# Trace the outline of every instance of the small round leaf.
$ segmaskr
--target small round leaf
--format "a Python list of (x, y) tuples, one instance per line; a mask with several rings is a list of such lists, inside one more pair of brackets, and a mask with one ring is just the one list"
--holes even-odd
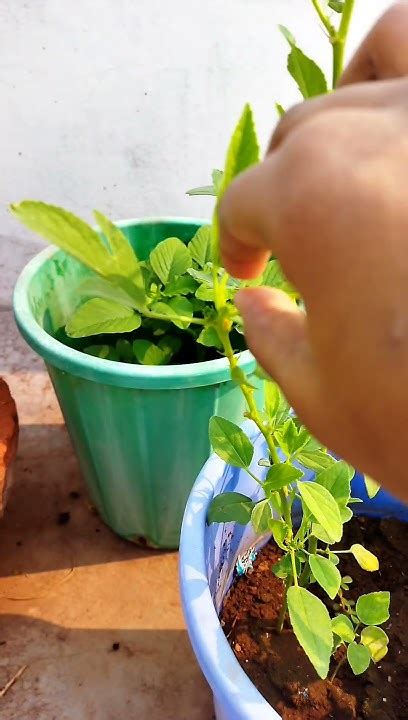
[(361, 641), (368, 649), (374, 662), (378, 662), (387, 654), (389, 639), (386, 633), (381, 628), (374, 626), (368, 626), (363, 629), (361, 633)]
[(369, 666), (371, 660), (371, 656), (369, 650), (363, 645), (357, 644), (353, 642), (348, 645), (347, 652), (347, 658), (349, 663), (352, 670), (355, 675), (359, 675), (365, 672)]
[(347, 642), (353, 642), (355, 638), (355, 633), (353, 625), (351, 621), (347, 615), (341, 614), (332, 619), (332, 627), (333, 633), (338, 636), (343, 640)]
[(358, 617), (363, 624), (368, 625), (378, 625), (384, 623), (389, 617), (390, 595), (389, 591), (382, 591), (378, 592), (374, 592), (361, 596), (357, 601), (356, 606), (356, 610)]

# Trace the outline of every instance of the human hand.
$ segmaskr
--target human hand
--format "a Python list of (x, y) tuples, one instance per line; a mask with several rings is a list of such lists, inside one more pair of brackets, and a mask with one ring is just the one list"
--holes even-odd
[(260, 288), (248, 289), (238, 294), (236, 302), (243, 316), (248, 344), (266, 371), (277, 381), (304, 423), (328, 447), (402, 497), (408, 500), (408, 477), (403, 466), (408, 430), (408, 45), (408, 4), (399, 2), (386, 13), (363, 43), (333, 94), (302, 103), (287, 113), (273, 135), (265, 162), (238, 177), (226, 193), (220, 205), (221, 247), (225, 266), (231, 274), (245, 279), (258, 275), (272, 253), (279, 258), (286, 276), (297, 288), (305, 301), (306, 316), (281, 292)]

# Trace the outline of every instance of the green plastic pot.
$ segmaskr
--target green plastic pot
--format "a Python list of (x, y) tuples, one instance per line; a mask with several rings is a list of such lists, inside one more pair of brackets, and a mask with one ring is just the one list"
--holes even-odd
[[(78, 303), (77, 286), (91, 272), (65, 253), (49, 248), (38, 254), (24, 269), (17, 282), (14, 294), (14, 311), (17, 324), (25, 340), (45, 361), (63, 413), (92, 501), (105, 522), (119, 535), (129, 540), (161, 548), (177, 548), (185, 503), (197, 474), (209, 454), (208, 422), (213, 413), (241, 423), (244, 406), (240, 390), (231, 381), (227, 360), (222, 358), (206, 362), (173, 366), (139, 366), (101, 359), (84, 354), (57, 341), (52, 334), (63, 325)], [(169, 236), (176, 236), (187, 242), (203, 222), (197, 219), (125, 220), (118, 223), (141, 258), (145, 258), (157, 243)], [(250, 352), (241, 353), (240, 366), (251, 374), (255, 368), (255, 362)]]

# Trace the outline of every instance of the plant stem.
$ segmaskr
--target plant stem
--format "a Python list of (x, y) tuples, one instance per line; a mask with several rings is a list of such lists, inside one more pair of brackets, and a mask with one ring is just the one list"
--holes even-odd
[(311, 0), (314, 7), (321, 21), (328, 33), (330, 38), (334, 38), (336, 34), (336, 30), (331, 23), (329, 18), (324, 12), (320, 4), (320, 0)]
[(250, 475), (250, 477), (256, 481), (256, 483), (263, 487), (263, 482), (258, 478), (255, 475), (249, 468), (246, 468), (246, 472)]
[[(299, 584), (302, 588), (306, 584), (309, 574), (309, 564), (307, 560), (299, 578)], [(308, 550), (309, 554), (316, 554), (317, 550), (317, 538), (310, 536), (308, 543)]]
[(338, 81), (343, 71), (345, 48), (349, 30), (355, 2), (355, 0), (345, 0), (345, 2), (338, 32), (332, 37), (333, 53), (333, 90), (337, 85)]
[(309, 539), (308, 544), (308, 550), (310, 554), (316, 554), (317, 550), (317, 538), (313, 536), (312, 535)]
[(283, 627), (287, 610), (287, 592), (291, 584), (290, 580), (286, 579), (284, 583), (284, 592), (283, 596), (281, 609), (278, 617), (276, 629), (279, 634), (282, 632)]
[(346, 41), (348, 34), (350, 25), (355, 3), (355, 0), (345, 0), (345, 4), (343, 9), (341, 21), (338, 33), (339, 37)]
[(298, 587), (298, 578), (297, 574), (296, 565), (295, 551), (291, 548), (290, 550), (290, 554), (292, 567), (293, 575), (293, 579), (295, 587)]
[(330, 682), (332, 683), (340, 669), (346, 661), (347, 655), (344, 655), (337, 664), (335, 669), (330, 678)]
[[(247, 380), (246, 376), (244, 375), (245, 380), (239, 383), (247, 404), (248, 410), (248, 417), (255, 423), (267, 442), (269, 453), (274, 464), (279, 464), (280, 462), (276, 447), (270, 433), (266, 432), (264, 425), (258, 411), (254, 397), (254, 393)], [(218, 330), (223, 346), (224, 352), (228, 360), (232, 371), (238, 366), (238, 360), (233, 351), (230, 340), (228, 331), (223, 328)]]
[(174, 321), (183, 322), (191, 324), (195, 324), (204, 326), (207, 322), (203, 319), (192, 317), (188, 317), (179, 315), (165, 314), (166, 315), (149, 310), (141, 311), (141, 313), (148, 318), (161, 320), (164, 321)]

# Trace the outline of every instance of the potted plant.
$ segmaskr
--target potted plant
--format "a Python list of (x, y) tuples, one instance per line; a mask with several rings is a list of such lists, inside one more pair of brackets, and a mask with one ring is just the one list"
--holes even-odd
[[(227, 303), (216, 267), (213, 271), (215, 304), (218, 320), (213, 321), (235, 380), (245, 397), (247, 422), (241, 427), (217, 414), (210, 420), (209, 435), (215, 454), (208, 460), (190, 495), (182, 527), (180, 550), (181, 594), (190, 637), (199, 662), (213, 691), (217, 720), (354, 718), (366, 713), (371, 699), (366, 680), (358, 680), (368, 669), (387, 662), (390, 628), (397, 643), (399, 630), (389, 623), (390, 591), (376, 575), (380, 564), (375, 554), (359, 542), (347, 540), (354, 515), (376, 515), (408, 521), (408, 508), (380, 490), (373, 480), (359, 476), (346, 463), (331, 456), (309, 433), (294, 415), (277, 386), (265, 376), (264, 403), (257, 402), (252, 384), (238, 364), (229, 339), (231, 309), (226, 312)], [(303, 54), (288, 30), (281, 28), (290, 46), (288, 67), (305, 98), (328, 89), (324, 75), (314, 62)], [(330, 37), (333, 50), (333, 85), (337, 82), (342, 66), (345, 43), (354, 1), (329, 2), (330, 8), (340, 16), (338, 29), (317, 0), (311, 0)], [(255, 133), (245, 113), (229, 147), (219, 198), (250, 157)], [(266, 577), (275, 579), (269, 600), (264, 600), (253, 580), (232, 585), (232, 580), (251, 568), (254, 556), (272, 536), (274, 561), (258, 563), (255, 574), (258, 579), (263, 563)], [(369, 717), (403, 717), (395, 706), (384, 709), (388, 694), (382, 694)], [(266, 688), (262, 679), (276, 671), (282, 676), (280, 695)], [(257, 630), (262, 629), (263, 637), (258, 641), (253, 626), (243, 634), (244, 649), (234, 628), (244, 620), (248, 627), (252, 616)], [(347, 568), (376, 576), (354, 588)], [(273, 614), (266, 616), (254, 606), (273, 601)], [(217, 207), (213, 224), (213, 257), (217, 258)], [(383, 671), (378, 681), (380, 688), (393, 681)], [(281, 280), (281, 285), (297, 300), (296, 291)], [(243, 671), (247, 666), (256, 683)], [(256, 657), (256, 672), (251, 665), (252, 657)], [(277, 663), (277, 646), (283, 649)], [(403, 593), (404, 577), (399, 588)]]
[[(19, 220), (61, 249), (48, 248), (28, 263), (17, 282), (14, 295), (15, 320), (24, 338), (46, 362), (92, 501), (107, 524), (120, 535), (132, 541), (162, 548), (178, 548), (181, 520), (192, 483), (210, 450), (207, 429), (209, 419), (217, 409), (233, 420), (238, 420), (244, 408), (241, 394), (231, 379), (227, 358), (221, 357), (219, 341), (211, 325), (213, 305), (210, 228), (200, 220), (173, 218), (122, 221), (115, 225), (97, 212), (98, 231), (65, 210), (38, 202), (26, 201), (10, 208)], [(245, 346), (239, 326), (234, 322), (234, 350), (240, 351), (239, 366), (252, 376), (256, 362)], [(232, 297), (239, 285), (230, 279), (226, 292)]]

